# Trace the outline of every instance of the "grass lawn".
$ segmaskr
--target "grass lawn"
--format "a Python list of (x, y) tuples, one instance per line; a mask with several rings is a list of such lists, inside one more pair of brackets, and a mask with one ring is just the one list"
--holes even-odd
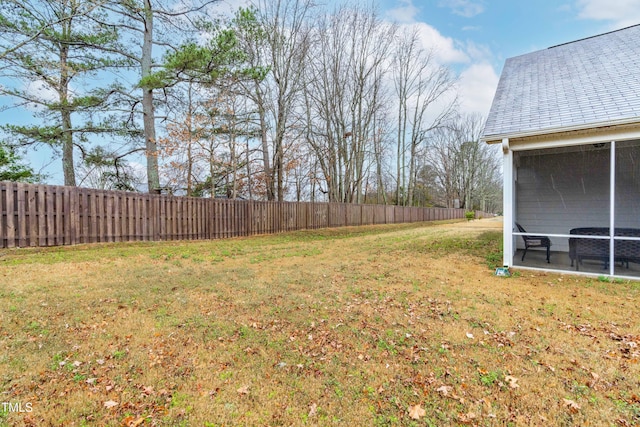
[(562, 425), (623, 426), (640, 425), (640, 284), (636, 282), (609, 282), (602, 279), (523, 271), (510, 278), (494, 277), (492, 268), (501, 263), (501, 223), (480, 221), (332, 229), (220, 241), (118, 244), (42, 249), (3, 250), (0, 254), (0, 425), (34, 426), (63, 425), (157, 426), (306, 425), (431, 425)]

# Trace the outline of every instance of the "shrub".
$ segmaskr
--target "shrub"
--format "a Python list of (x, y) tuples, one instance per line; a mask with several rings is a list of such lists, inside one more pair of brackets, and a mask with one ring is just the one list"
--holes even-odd
[(471, 220), (475, 219), (475, 212), (473, 211), (467, 211), (465, 214), (466, 219), (470, 221)]

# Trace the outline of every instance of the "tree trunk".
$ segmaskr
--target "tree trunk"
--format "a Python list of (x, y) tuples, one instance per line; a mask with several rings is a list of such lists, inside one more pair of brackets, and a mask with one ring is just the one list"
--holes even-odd
[(246, 167), (247, 171), (248, 191), (248, 196), (249, 200), (253, 200), (252, 187), (253, 186), (252, 179), (251, 163), (250, 156), (250, 149), (248, 140), (247, 139), (246, 148)]
[[(152, 194), (160, 194), (157, 145), (155, 130), (155, 115), (153, 101), (153, 91), (151, 88), (143, 87), (142, 107), (143, 109), (143, 120), (147, 165), (147, 170), (148, 192)], [(153, 12), (150, 0), (144, 0), (145, 27), (141, 63), (141, 76), (143, 80), (151, 74), (153, 37)]]
[[(411, 139), (411, 146), (409, 164), (409, 178), (407, 192), (407, 201), (406, 205), (413, 206), (414, 196), (415, 183), (416, 167), (416, 162), (418, 141), (416, 141), (417, 135), (413, 135)], [(418, 131), (414, 128), (411, 132), (415, 134)]]
[(381, 128), (380, 130), (377, 117), (374, 120), (373, 133), (374, 153), (376, 169), (376, 204), (381, 204), (381, 199), (383, 204), (387, 204), (386, 194), (383, 181), (382, 154), (383, 151), (382, 146), (382, 141)]
[(262, 99), (260, 95), (260, 101), (258, 106), (261, 135), (262, 153), (264, 172), (264, 176), (267, 196), (267, 200), (271, 201), (275, 200), (274, 187), (274, 183), (272, 177), (272, 172), (270, 162), (267, 132), (268, 125), (266, 120), (264, 108), (262, 104)]
[(193, 117), (192, 94), (192, 85), (190, 81), (188, 88), (188, 104), (187, 123), (188, 129), (187, 152), (187, 196), (191, 197), (193, 192), (193, 160), (192, 155), (193, 133)]
[[(61, 108), (62, 144), (62, 157), (64, 181), (64, 186), (76, 186), (73, 153), (73, 138), (71, 118), (71, 112), (69, 109), (68, 95), (69, 75), (68, 62), (69, 46), (63, 44), (60, 48), (60, 73), (59, 92)], [(62, 32), (69, 30), (66, 24)]]
[(64, 186), (76, 186), (73, 153), (73, 137), (71, 127), (71, 113), (66, 109), (61, 112), (62, 118), (62, 156), (64, 180)]
[(238, 191), (237, 174), (237, 164), (238, 164), (236, 152), (236, 137), (235, 132), (236, 126), (235, 121), (231, 127), (232, 130), (230, 136), (230, 157), (232, 173), (232, 179), (231, 198), (236, 200)]

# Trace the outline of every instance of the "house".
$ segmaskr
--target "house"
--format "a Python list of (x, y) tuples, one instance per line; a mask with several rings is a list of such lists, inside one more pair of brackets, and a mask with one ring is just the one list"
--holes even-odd
[[(640, 278), (640, 24), (508, 59), (505, 63), (484, 131), (483, 140), (491, 144), (501, 144), (504, 162), (504, 266), (524, 268), (536, 268), (620, 277)], [(525, 240), (533, 234), (536, 245), (525, 252)], [(551, 244), (550, 261), (546, 259), (547, 242)]]

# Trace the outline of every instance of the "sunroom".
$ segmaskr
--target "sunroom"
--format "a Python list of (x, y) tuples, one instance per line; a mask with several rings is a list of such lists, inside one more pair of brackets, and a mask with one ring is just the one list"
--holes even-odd
[(487, 142), (502, 144), (504, 163), (504, 266), (543, 269), (607, 276), (640, 278), (640, 25), (620, 30), (508, 59), (505, 64), (482, 138)]

